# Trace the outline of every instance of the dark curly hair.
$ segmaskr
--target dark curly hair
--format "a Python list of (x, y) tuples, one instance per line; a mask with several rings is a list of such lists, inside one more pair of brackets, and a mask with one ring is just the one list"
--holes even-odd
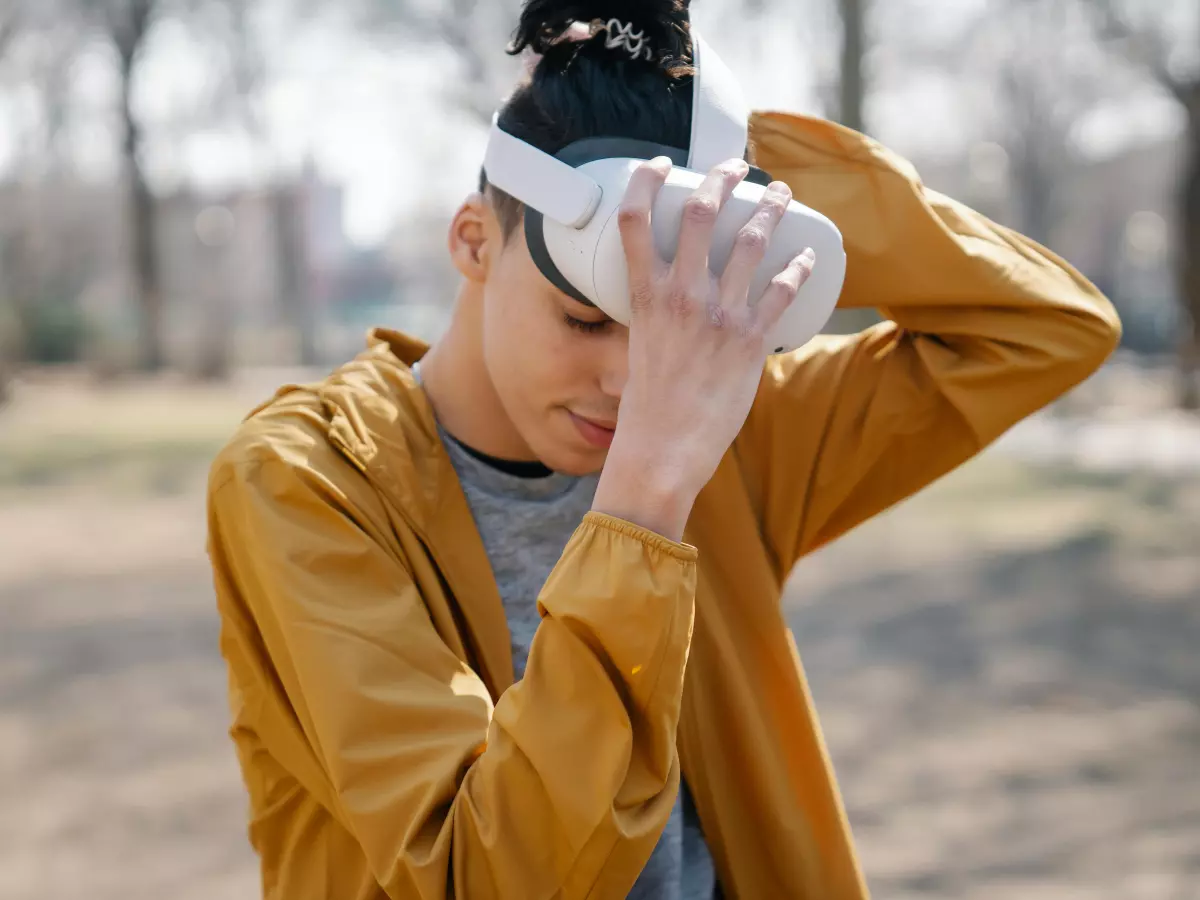
[[(622, 137), (687, 148), (691, 137), (693, 61), (688, 0), (592, 0), (588, 3), (559, 0), (527, 0), (508, 53), (516, 55), (528, 48), (542, 57), (526, 82), (519, 86), (500, 111), (499, 124), (505, 131), (551, 155), (577, 140), (598, 136)], [(652, 58), (633, 58), (623, 50), (606, 48), (607, 31), (597, 30), (588, 41), (557, 40), (576, 22), (603, 24), (613, 17), (644, 33)], [(480, 187), (494, 207), (506, 239), (522, 220), (522, 203), (487, 183), (486, 172), (481, 172)]]

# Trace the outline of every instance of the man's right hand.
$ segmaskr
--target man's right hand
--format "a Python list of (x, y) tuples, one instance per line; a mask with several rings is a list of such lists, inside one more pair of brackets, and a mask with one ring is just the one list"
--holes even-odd
[(749, 288), (774, 231), (792, 197), (787, 184), (772, 182), (748, 224), (741, 230), (722, 278), (715, 278), (708, 265), (716, 218), (749, 167), (736, 159), (715, 167), (686, 203), (675, 262), (667, 265), (656, 251), (651, 224), (652, 206), (671, 169), (670, 161), (663, 156), (643, 164), (634, 172), (620, 210), (619, 221), (630, 278), (629, 374), (621, 400), (616, 431), (592, 508), (630, 521), (679, 541), (694, 501), (739, 432), (751, 408), (769, 351), (765, 336), (789, 306), (812, 270), (814, 259), (811, 249), (797, 257), (771, 281), (761, 297), (749, 297)]

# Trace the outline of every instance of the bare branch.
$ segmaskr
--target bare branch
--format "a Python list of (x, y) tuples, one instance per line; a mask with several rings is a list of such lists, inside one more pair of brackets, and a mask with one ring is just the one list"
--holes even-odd
[[(496, 40), (505, 20), (517, 21), (516, 0), (486, 0), (444, 0), (434, 3), (411, 0), (348, 0), (347, 5), (359, 26), (374, 33), (443, 47), (453, 54), (460, 67), (459, 75), (445, 91), (447, 98), (457, 107), (481, 123), (488, 123), (508, 80), (516, 76), (517, 65), (505, 56)], [(313, 0), (296, 0), (302, 13), (315, 14), (321, 7)]]
[(161, 4), (158, 0), (107, 0), (101, 5), (100, 18), (126, 69), (131, 68), (133, 56), (137, 54), (150, 27), (153, 15)]
[(122, 2), (104, 2), (99, 11), (99, 18), (103, 21), (106, 32), (119, 45), (127, 27), (126, 11)]
[(24, 23), (23, 20), (25, 11), (21, 0), (0, 0), (0, 52), (14, 39)]
[(1175, 77), (1170, 71), (1167, 64), (1168, 51), (1162, 34), (1146, 28), (1139, 27), (1129, 20), (1113, 0), (1091, 0), (1091, 4), (1097, 15), (1097, 25), (1100, 36), (1106, 40), (1123, 43), (1128, 48), (1126, 54), (1131, 61), (1147, 69), (1155, 79), (1185, 105), (1189, 102), (1190, 86)]
[(865, 57), (867, 52), (866, 13), (863, 0), (838, 0), (842, 21), (842, 32), (839, 103), (838, 107), (840, 123), (859, 132), (865, 131), (864, 108), (866, 90)]

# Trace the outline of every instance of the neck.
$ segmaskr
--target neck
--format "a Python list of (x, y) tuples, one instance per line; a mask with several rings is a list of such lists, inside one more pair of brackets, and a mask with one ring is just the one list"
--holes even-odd
[(483, 347), (482, 287), (471, 282), (464, 282), (458, 292), (450, 324), (446, 332), (430, 349), (421, 361), (421, 378), (427, 395), (442, 428), (461, 443), (485, 454), (505, 460), (532, 461), (536, 458), (505, 412), (486, 366)]

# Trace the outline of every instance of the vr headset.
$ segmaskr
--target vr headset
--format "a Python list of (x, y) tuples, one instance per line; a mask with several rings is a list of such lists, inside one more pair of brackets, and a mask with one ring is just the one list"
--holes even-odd
[[(525, 235), (532, 258), (544, 276), (562, 292), (597, 307), (621, 325), (630, 323), (628, 272), (616, 216), (627, 185), (638, 164), (658, 156), (668, 156), (674, 165), (652, 209), (652, 227), (657, 248), (664, 261), (674, 261), (685, 202), (716, 164), (746, 155), (749, 109), (730, 70), (693, 29), (694, 95), (690, 146), (686, 149), (618, 137), (595, 137), (576, 141), (552, 156), (503, 131), (494, 117), (483, 167), (489, 183), (525, 204)], [(750, 302), (757, 301), (773, 277), (808, 246), (817, 255), (813, 273), (767, 338), (772, 352), (786, 352), (804, 345), (825, 326), (835, 307), (844, 283), (846, 260), (841, 233), (829, 219), (793, 199), (776, 229), (750, 288)], [(738, 185), (717, 220), (710, 255), (710, 269), (719, 277), (729, 260), (737, 234), (748, 223), (772, 178), (753, 167), (748, 177)]]

